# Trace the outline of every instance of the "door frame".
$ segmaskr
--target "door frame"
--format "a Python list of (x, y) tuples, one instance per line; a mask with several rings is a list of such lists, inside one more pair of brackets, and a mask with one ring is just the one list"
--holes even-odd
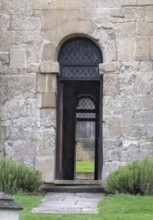
[[(57, 120), (56, 119), (57, 123), (56, 144), (56, 160), (55, 179), (58, 180), (63, 180), (62, 159), (62, 155), (63, 149), (62, 145), (63, 145), (63, 103), (63, 91), (64, 81), (60, 80), (60, 78), (58, 78), (58, 82), (57, 99), (57, 116), (56, 114)], [(97, 161), (95, 158), (95, 166), (98, 167), (94, 170), (96, 171), (97, 169), (97, 174), (95, 171), (95, 179), (98, 180), (102, 180), (102, 176), (103, 160), (103, 150), (102, 141), (103, 137), (102, 132), (102, 123), (103, 125), (102, 117), (102, 113), (103, 109), (102, 105), (103, 101), (103, 77), (101, 76), (99, 80), (98, 80), (100, 84), (99, 89), (100, 89), (99, 102), (99, 115), (98, 113), (99, 121), (100, 122), (96, 122), (100, 124), (98, 126), (99, 130), (98, 132), (99, 136), (97, 137), (96, 138), (98, 143), (96, 144), (97, 146), (97, 150), (96, 154), (98, 155), (97, 157)], [(84, 80), (88, 82), (90, 81), (88, 80)]]

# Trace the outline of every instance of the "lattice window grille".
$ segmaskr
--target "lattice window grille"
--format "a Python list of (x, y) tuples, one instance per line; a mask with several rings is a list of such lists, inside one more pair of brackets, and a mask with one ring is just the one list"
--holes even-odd
[(96, 109), (95, 104), (93, 100), (89, 98), (81, 98), (78, 103), (78, 105), (76, 109), (76, 119), (96, 119)]
[(83, 38), (76, 38), (70, 41), (69, 41), (64, 45), (63, 46), (59, 55), (59, 61), (61, 69), (61, 79), (75, 79), (86, 80), (84, 79), (93, 80), (99, 80), (100, 76), (99, 75), (99, 71), (98, 64), (101, 63), (101, 55), (100, 51), (95, 44), (91, 41), (87, 39)]
[(90, 110), (88, 109), (92, 110), (96, 108), (95, 107), (94, 101), (89, 98), (81, 98), (79, 101), (77, 108), (79, 110)]

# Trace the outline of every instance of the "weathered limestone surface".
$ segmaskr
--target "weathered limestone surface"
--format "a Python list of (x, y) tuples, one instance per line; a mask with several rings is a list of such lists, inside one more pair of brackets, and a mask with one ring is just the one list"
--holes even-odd
[(0, 155), (5, 156), (17, 161), (21, 161), (29, 166), (37, 168), (42, 171), (44, 180), (51, 183), (54, 180), (55, 170), (56, 126), (57, 77), (59, 74), (58, 53), (61, 46), (65, 41), (75, 36), (84, 36), (88, 37), (97, 43), (101, 49), (103, 54), (103, 64), (99, 65), (100, 71), (100, 75), (103, 75), (104, 84), (103, 93), (103, 119), (105, 122), (103, 125), (103, 146), (104, 156), (103, 177), (116, 168), (133, 160), (144, 157), (146, 155), (153, 155), (153, 40), (153, 0), (62, 0), (1, 0), (0, 5)]

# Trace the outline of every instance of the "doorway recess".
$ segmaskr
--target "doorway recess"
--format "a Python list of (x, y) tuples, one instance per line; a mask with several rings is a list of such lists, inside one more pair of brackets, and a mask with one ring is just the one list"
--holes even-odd
[[(100, 180), (102, 173), (102, 89), (103, 81), (99, 74), (98, 64), (102, 62), (102, 55), (100, 50), (97, 45), (87, 38), (80, 37), (78, 38), (74, 38), (64, 43), (60, 50), (58, 59), (60, 66), (60, 75), (58, 83), (58, 92), (57, 115), (57, 137), (56, 160), (56, 180), (73, 180), (77, 179), (81, 180), (85, 179), (96, 180)], [(84, 169), (87, 164), (87, 170)]]

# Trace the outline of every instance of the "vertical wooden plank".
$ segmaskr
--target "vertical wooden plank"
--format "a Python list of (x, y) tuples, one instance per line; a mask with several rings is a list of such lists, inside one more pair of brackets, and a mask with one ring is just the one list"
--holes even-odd
[(60, 86), (59, 103), (59, 169), (60, 179), (62, 179), (63, 173), (62, 165), (63, 159), (63, 88), (64, 86), (61, 82)]
[(101, 180), (102, 178), (102, 174), (103, 160), (103, 156), (102, 141), (103, 137), (102, 133), (103, 119), (102, 114), (103, 116), (103, 78), (101, 75), (100, 84), (100, 95), (99, 100), (100, 98), (99, 103), (99, 133), (98, 137), (99, 135), (98, 140), (98, 179)]

